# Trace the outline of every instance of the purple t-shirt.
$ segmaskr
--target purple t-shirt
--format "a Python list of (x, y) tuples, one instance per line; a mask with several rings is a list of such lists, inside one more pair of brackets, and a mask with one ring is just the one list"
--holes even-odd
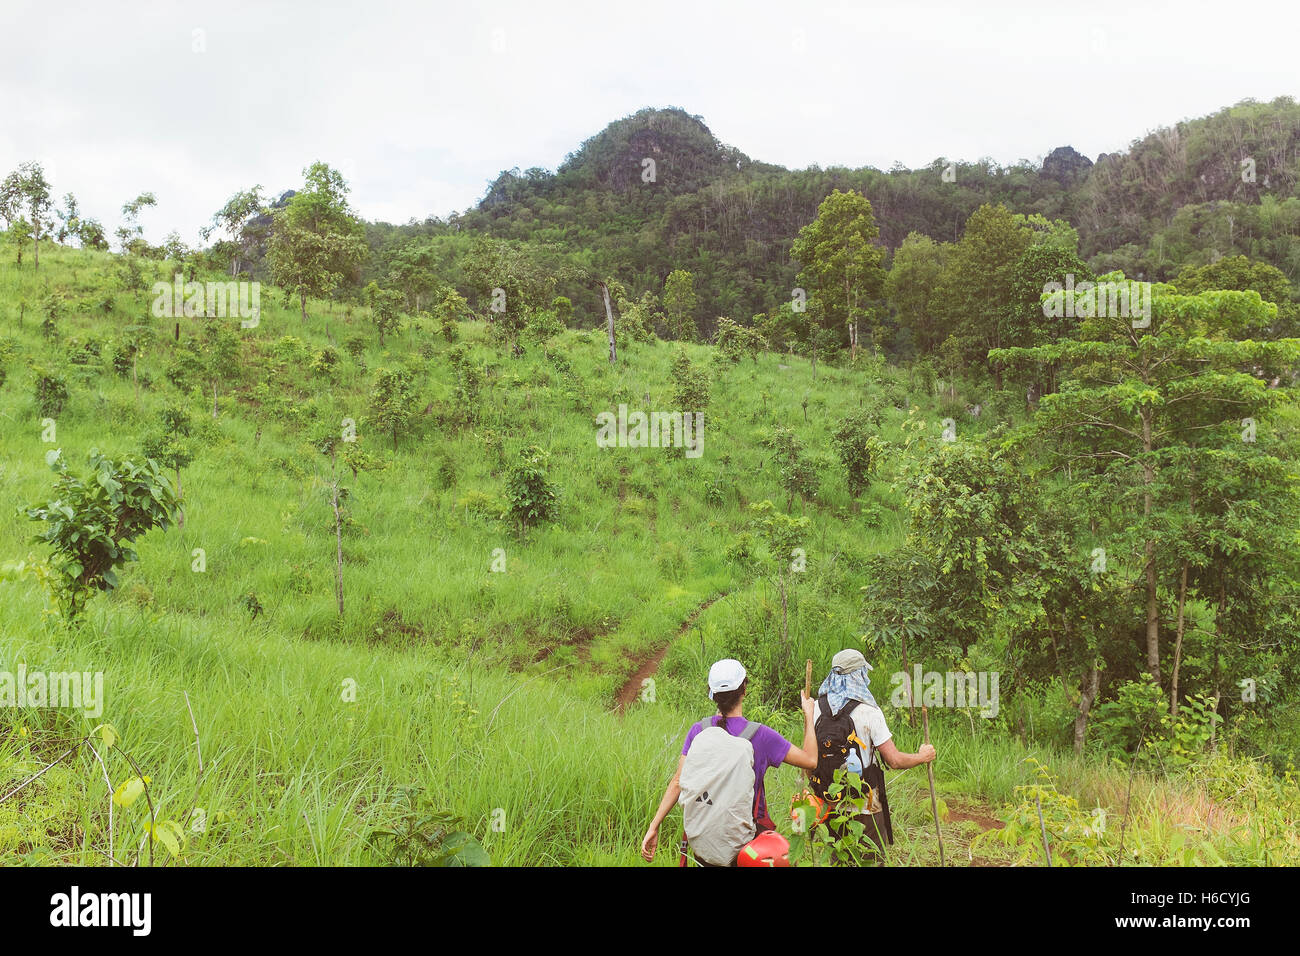
[[(768, 816), (764, 787), (764, 774), (769, 767), (781, 765), (792, 745), (779, 732), (761, 724), (751, 741), (754, 751), (755, 790), (759, 818)], [(692, 725), (682, 749), (682, 756), (686, 755), (694, 738), (704, 726), (714, 726), (717, 722), (716, 715), (703, 722)], [(733, 735), (739, 735), (749, 722), (743, 717), (727, 717), (727, 729)]]

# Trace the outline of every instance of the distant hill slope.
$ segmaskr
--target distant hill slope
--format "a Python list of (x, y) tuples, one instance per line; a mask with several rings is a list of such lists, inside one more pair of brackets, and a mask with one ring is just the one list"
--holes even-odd
[(484, 235), (548, 245), (620, 278), (633, 289), (661, 291), (666, 274), (679, 267), (694, 272), (704, 314), (746, 319), (788, 298), (798, 270), (789, 258), (791, 241), (833, 189), (857, 189), (871, 200), (884, 245), (893, 250), (914, 230), (946, 242), (959, 239), (967, 218), (983, 203), (1003, 203), (1016, 211), (1069, 220), (1080, 232), (1081, 252), (1095, 269), (1119, 268), (1136, 277), (1167, 280), (1187, 264), (1202, 265), (1221, 256), (1243, 254), (1277, 265), (1294, 283), (1300, 276), (1300, 105), (1287, 96), (1265, 104), (1249, 100), (1206, 117), (1156, 129), (1121, 153), (1104, 154), (1094, 163), (1068, 145), (1048, 149), (1041, 164), (1023, 162), (1003, 167), (986, 160), (956, 163), (942, 157), (922, 169), (785, 168), (757, 161), (716, 139), (702, 119), (677, 108), (640, 110), (587, 139), (554, 173), (537, 168), (501, 172), (477, 207), (450, 221), (370, 228), (373, 257), (367, 278), (386, 275), (389, 252), (415, 236)]

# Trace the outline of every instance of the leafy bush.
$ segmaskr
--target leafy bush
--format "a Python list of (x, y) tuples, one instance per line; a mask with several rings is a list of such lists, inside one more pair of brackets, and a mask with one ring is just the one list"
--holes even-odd
[(456, 502), (456, 508), (476, 517), (492, 519), (500, 517), (505, 510), (497, 499), (486, 493), (476, 490), (467, 490)]
[(337, 375), (340, 358), (339, 352), (333, 347), (328, 345), (316, 352), (309, 367), (312, 374), (320, 376), (330, 381), (335, 381)]
[(741, 564), (746, 564), (752, 559), (755, 541), (752, 532), (744, 531), (737, 535), (724, 551), (728, 560)]
[(454, 487), (457, 480), (457, 469), (454, 459), (445, 452), (438, 456), (436, 465), (434, 469), (434, 475), (436, 486), (444, 490)]
[(1037, 782), (1015, 787), (1016, 802), (1004, 817), (1006, 824), (1002, 829), (989, 830), (975, 838), (971, 846), (997, 841), (1018, 851), (1017, 865), (1048, 865), (1048, 854), (1051, 866), (1107, 866), (1113, 863), (1113, 852), (1107, 842), (1106, 813), (1083, 809), (1075, 797), (1059, 792), (1050, 768), (1031, 756), (1025, 760), (1035, 768)]
[(464, 824), (456, 815), (433, 807), (420, 788), (407, 787), (398, 789), (387, 809), (389, 818), (385, 825), (370, 832), (368, 842), (394, 866), (423, 867), (485, 867), (490, 865), (489, 855), (471, 834), (461, 829)]
[(548, 455), (536, 446), (528, 446), (521, 453), (517, 461), (511, 467), (507, 476), (506, 485), (509, 512), (522, 527), (526, 528), (553, 518), (558, 510), (557, 492), (547, 476)]
[(37, 367), (33, 369), (35, 377), (34, 384), (34, 396), (38, 412), (41, 417), (57, 417), (66, 405), (69, 395), (66, 380), (55, 372)]
[(674, 383), (674, 403), (677, 409), (683, 413), (704, 412), (710, 403), (710, 382), (706, 371), (693, 365), (685, 349), (679, 346), (674, 355), (671, 370), (671, 376)]
[(51, 468), (59, 476), (55, 483), (55, 497), (42, 506), (26, 508), (28, 518), (44, 522), (43, 529), (33, 540), (51, 546), (54, 595), (69, 623), (76, 619), (94, 592), (113, 590), (118, 584), (117, 570), (138, 557), (131, 544), (154, 527), (168, 528), (177, 504), (171, 487), (154, 462), (114, 461), (93, 450), (89, 455), (92, 477), (86, 480), (69, 473), (60, 451), (50, 457)]
[(874, 433), (875, 429), (869, 414), (859, 413), (841, 420), (832, 434), (832, 443), (845, 469), (850, 494), (856, 496), (866, 490), (884, 452), (884, 446)]

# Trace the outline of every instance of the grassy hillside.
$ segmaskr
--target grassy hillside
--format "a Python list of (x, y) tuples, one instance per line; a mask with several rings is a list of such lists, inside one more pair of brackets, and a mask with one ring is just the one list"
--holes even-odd
[[(0, 799), (105, 721), (149, 780), (157, 817), (185, 823), (184, 864), (349, 864), (387, 860), (367, 839), (398, 817), (401, 788), (420, 787), (431, 807), (455, 815), (500, 865), (631, 864), (689, 724), (712, 711), (703, 684), (709, 662), (730, 655), (754, 664), (746, 713), (795, 736), (798, 674), (807, 656), (823, 675), (835, 650), (859, 643), (864, 562), (902, 542), (903, 423), (954, 417), (974, 435), (1020, 412), (991, 408), (977, 419), (881, 362), (840, 369), (768, 353), (734, 363), (707, 346), (625, 341), (612, 368), (600, 331), (568, 330), (514, 358), (495, 349), (482, 323), (461, 323), (456, 342), (413, 321), (381, 346), (366, 311), (314, 303), (307, 325), (264, 290), (260, 325), (240, 332), (233, 366), (215, 377), (202, 369), (204, 320), (151, 318), (149, 294), (123, 290), (116, 257), (49, 247), (37, 272), (0, 263), (0, 561), (46, 558), (20, 508), (47, 500), (53, 478), (44, 455), (57, 447), (76, 471), (91, 450), (138, 457), (168, 407), (181, 406), (193, 422), (195, 458), (182, 472), (184, 526), (146, 536), (115, 592), (95, 598), (80, 629), (66, 630), (30, 576), (0, 581), (0, 667), (104, 671), (104, 715), (0, 708)], [(1066, 757), (1060, 706), (1028, 697), (991, 720), (968, 708), (933, 714), (949, 863), (1036, 861), (1036, 837), (1018, 826), (1037, 758), (1052, 767), (1063, 799), (1041, 801), (1063, 824), (1103, 807), (1113, 825), (1065, 854), (1116, 853), (1127, 791), (1132, 788), (1125, 863), (1296, 862), (1296, 782), (1224, 756), (1220, 774), (1192, 777), (1138, 774), (1094, 758)], [(111, 791), (136, 773), (115, 751), (104, 768), (84, 749), (0, 802), (0, 862), (108, 863)], [(792, 428), (819, 466), (819, 493), (791, 510), (808, 518), (806, 571), (790, 578), (788, 647), (782, 641), (777, 566), (752, 525), (752, 503), (787, 499), (767, 440), (776, 426)], [(702, 458), (675, 449), (599, 448), (595, 442), (597, 413), (675, 408), (671, 370), (679, 348), (711, 378)], [(829, 441), (836, 422), (859, 409), (878, 410), (889, 451), (869, 491), (854, 500)], [(529, 445), (544, 448), (559, 498), (557, 520), (524, 530), (506, 515), (508, 469)], [(901, 863), (937, 863), (922, 770), (889, 775)], [(342, 538), (344, 615), (336, 607), (331, 463), (312, 444), (354, 419), (361, 469), (338, 468), (348, 493)], [(371, 392), (381, 369), (410, 370), (412, 424), (393, 441), (373, 415)], [(889, 700), (888, 676), (903, 665), (892, 647), (874, 654), (877, 693), (901, 749), (915, 751), (921, 734)], [(70, 392), (51, 443), (32, 393), (38, 368), (62, 376)], [(149, 813), (141, 801), (112, 811), (113, 857), (133, 860)], [(788, 766), (768, 777), (769, 802), (778, 821), (803, 778)], [(155, 333), (134, 363), (112, 361), (140, 324)], [(675, 863), (669, 828), (657, 864)], [(333, 372), (321, 371), (328, 346), (339, 353)], [(193, 831), (198, 806), (208, 826)]]

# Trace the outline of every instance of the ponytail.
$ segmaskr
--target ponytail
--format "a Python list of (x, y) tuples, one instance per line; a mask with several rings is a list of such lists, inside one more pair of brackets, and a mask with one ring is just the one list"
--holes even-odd
[(736, 690), (716, 693), (714, 699), (719, 711), (714, 726), (720, 727), (730, 733), (725, 715), (727, 711), (733, 709), (745, 693), (747, 682), (747, 677)]

